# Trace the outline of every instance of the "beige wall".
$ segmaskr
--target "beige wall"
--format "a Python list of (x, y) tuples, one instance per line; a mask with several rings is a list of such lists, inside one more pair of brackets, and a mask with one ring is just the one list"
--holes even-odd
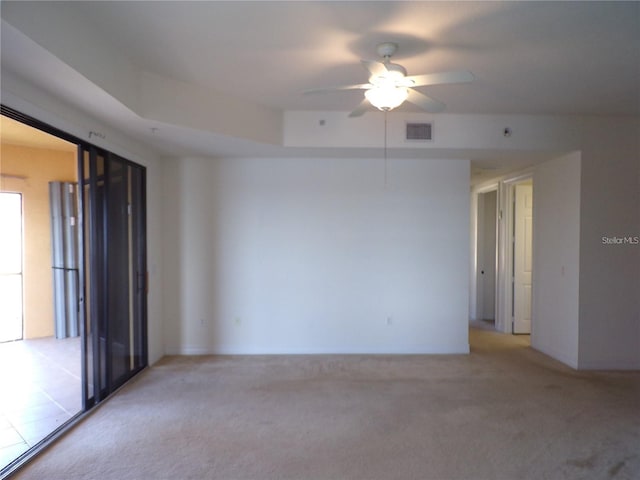
[[(24, 295), (24, 338), (35, 338), (54, 335), (53, 299), (51, 261), (50, 219), (48, 181), (77, 181), (76, 156), (75, 152), (70, 152), (12, 145), (0, 144), (0, 173), (4, 174), (0, 179), (0, 191), (18, 192), (23, 195), (24, 227), (24, 263), (23, 267)], [(10, 177), (6, 175), (24, 176), (24, 179)]]

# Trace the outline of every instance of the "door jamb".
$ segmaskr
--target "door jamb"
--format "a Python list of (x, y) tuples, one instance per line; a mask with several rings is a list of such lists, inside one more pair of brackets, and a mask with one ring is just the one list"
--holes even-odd
[(512, 268), (514, 260), (513, 243), (513, 219), (514, 209), (513, 204), (515, 196), (515, 185), (533, 179), (533, 172), (528, 171), (519, 173), (500, 182), (499, 209), (499, 230), (498, 235), (499, 239), (498, 264), (498, 285), (497, 296), (498, 307), (496, 317), (496, 329), (504, 333), (512, 334), (512, 307), (513, 303), (512, 276)]

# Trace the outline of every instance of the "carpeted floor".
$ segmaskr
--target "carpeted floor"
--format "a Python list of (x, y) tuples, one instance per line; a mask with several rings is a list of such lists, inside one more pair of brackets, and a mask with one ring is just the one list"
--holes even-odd
[(640, 373), (578, 373), (530, 349), (527, 337), (514, 337), (480, 329), (471, 329), (472, 354), (465, 356), (334, 356), (167, 357), (140, 376), (18, 474), (17, 479), (230, 479), (551, 479), (640, 479)]

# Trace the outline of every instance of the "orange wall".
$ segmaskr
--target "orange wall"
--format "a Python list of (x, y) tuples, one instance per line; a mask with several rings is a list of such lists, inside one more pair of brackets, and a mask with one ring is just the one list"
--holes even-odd
[(53, 294), (51, 260), (50, 215), (48, 181), (77, 181), (76, 153), (4, 144), (0, 146), (0, 173), (27, 177), (23, 179), (0, 176), (0, 191), (5, 191), (22, 193), (24, 222), (23, 240), (24, 246), (23, 282), (24, 286), (24, 339), (54, 336)]

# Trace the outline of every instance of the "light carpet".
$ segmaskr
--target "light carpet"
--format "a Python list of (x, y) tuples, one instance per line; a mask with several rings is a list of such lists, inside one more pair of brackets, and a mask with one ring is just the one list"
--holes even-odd
[(119, 479), (328, 479), (640, 479), (640, 372), (576, 372), (529, 348), (526, 339), (478, 329), (470, 330), (471, 355), (429, 356), (316, 356), (169, 357), (147, 370), (15, 476), (19, 479)]

